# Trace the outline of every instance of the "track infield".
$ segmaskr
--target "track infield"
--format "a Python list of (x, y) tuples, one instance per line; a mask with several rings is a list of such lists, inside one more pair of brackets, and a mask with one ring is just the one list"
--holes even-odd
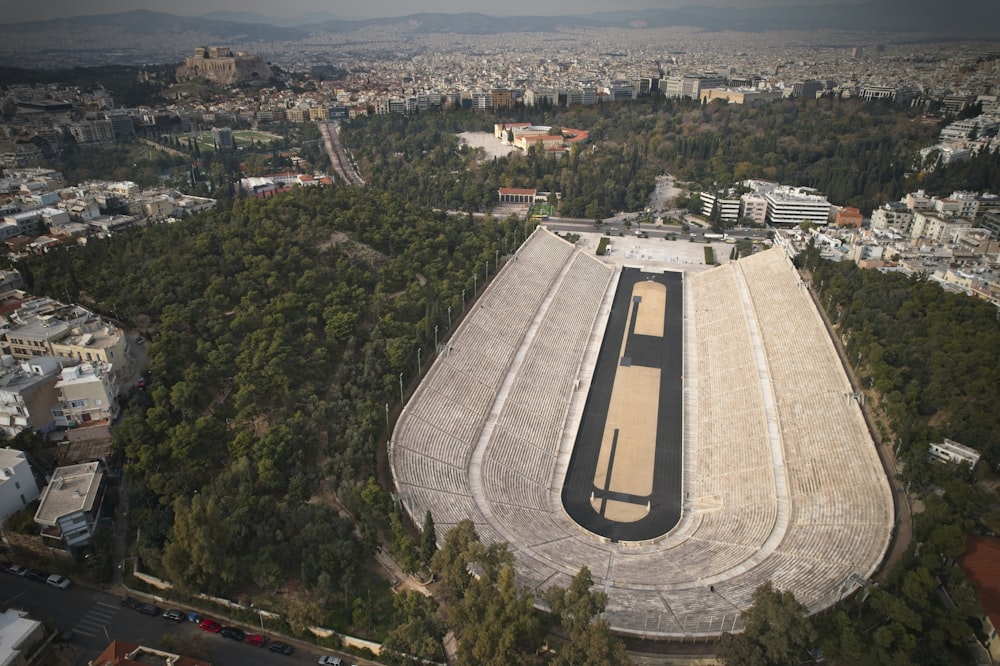
[(683, 304), (681, 273), (652, 274), (626, 267), (622, 272), (561, 497), (568, 513), (581, 527), (614, 541), (640, 541), (660, 537), (676, 525), (680, 517), (682, 469), (682, 342)]

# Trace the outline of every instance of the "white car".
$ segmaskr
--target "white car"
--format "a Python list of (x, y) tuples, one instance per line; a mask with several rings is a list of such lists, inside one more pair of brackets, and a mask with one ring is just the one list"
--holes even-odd
[(339, 657), (333, 656), (320, 656), (318, 663), (322, 666), (346, 666), (345, 662)]
[(71, 586), (71, 581), (65, 577), (55, 574), (49, 576), (46, 580), (47, 584), (57, 588), (65, 590)]

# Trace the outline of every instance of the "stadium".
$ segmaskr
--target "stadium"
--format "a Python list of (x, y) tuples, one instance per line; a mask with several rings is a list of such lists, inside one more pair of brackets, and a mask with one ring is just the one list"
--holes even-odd
[(538, 598), (552, 584), (566, 587), (584, 564), (609, 599), (604, 617), (619, 634), (652, 639), (707, 639), (742, 628), (739, 614), (751, 605), (753, 590), (768, 579), (816, 613), (864, 585), (881, 563), (892, 538), (894, 512), (890, 487), (852, 389), (818, 312), (783, 248), (778, 247), (712, 268), (663, 253), (663, 241), (606, 260), (539, 227), (508, 261), (445, 344), (399, 418), (390, 443), (390, 462), (399, 499), (418, 525), (429, 509), (441, 536), (462, 519), (472, 519), (483, 542), (505, 541), (515, 555), (518, 581)]

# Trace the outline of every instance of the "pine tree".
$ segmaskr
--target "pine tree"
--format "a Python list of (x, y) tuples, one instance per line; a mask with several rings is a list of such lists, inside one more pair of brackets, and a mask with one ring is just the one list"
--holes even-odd
[(425, 566), (429, 566), (431, 560), (437, 549), (435, 528), (431, 512), (429, 509), (426, 513), (419, 546), (419, 555), (422, 562)]

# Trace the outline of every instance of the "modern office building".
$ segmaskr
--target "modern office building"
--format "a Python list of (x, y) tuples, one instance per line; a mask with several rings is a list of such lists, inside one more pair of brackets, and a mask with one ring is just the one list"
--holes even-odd
[(727, 197), (721, 194), (717, 194), (709, 192), (703, 192), (700, 194), (701, 208), (701, 213), (705, 216), (710, 218), (717, 205), (719, 209), (720, 219), (726, 222), (736, 222), (740, 216), (741, 199), (737, 197)]
[(806, 221), (821, 225), (827, 224), (830, 217), (831, 205), (825, 196), (819, 195), (815, 189), (803, 187), (779, 186), (763, 194), (768, 206), (766, 216), (767, 222), (772, 225), (785, 226), (794, 226)]

